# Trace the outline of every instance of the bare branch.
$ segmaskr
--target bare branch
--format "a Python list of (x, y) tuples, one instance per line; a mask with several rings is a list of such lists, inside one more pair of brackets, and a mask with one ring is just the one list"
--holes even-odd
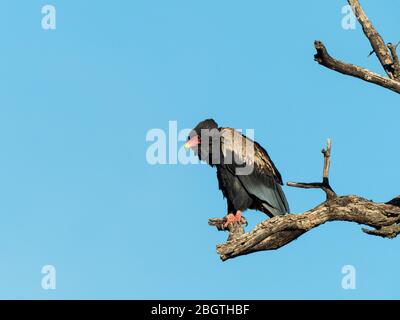
[(365, 35), (368, 39), (382, 66), (390, 78), (394, 80), (393, 60), (391, 55), (383, 39), (374, 27), (373, 25), (366, 15), (358, 0), (348, 0), (349, 5), (351, 6), (353, 11), (361, 26)]
[(223, 261), (224, 260), (259, 251), (278, 249), (296, 239), (304, 233), (329, 221), (344, 221), (353, 222), (366, 225), (376, 229), (372, 230), (363, 229), (367, 234), (390, 238), (396, 237), (400, 232), (400, 207), (387, 204), (375, 203), (357, 196), (343, 196), (324, 203), (302, 214), (292, 214), (284, 216), (278, 216), (264, 221), (258, 225), (250, 232), (242, 235), (224, 244), (217, 246), (217, 251)]
[(388, 47), (391, 53), (393, 60), (393, 68), (395, 80), (400, 78), (400, 67), (399, 60), (397, 52), (397, 47), (400, 43), (400, 42), (395, 45), (394, 45), (391, 43), (388, 44)]
[[(377, 203), (355, 195), (343, 196), (337, 196), (329, 184), (329, 168), (331, 152), (331, 142), (329, 138), (327, 148), (322, 151), (324, 158), (323, 183), (288, 183), (288, 185), (301, 188), (319, 188), (325, 191), (328, 200), (303, 214), (290, 214), (283, 216), (277, 216), (266, 220), (257, 225), (252, 231), (245, 233), (242, 224), (246, 223), (245, 220), (229, 225), (229, 237), (227, 243), (217, 245), (217, 251), (223, 261), (239, 256), (259, 251), (274, 250), (283, 247), (308, 231), (330, 221), (342, 221), (353, 222), (367, 226), (373, 229), (362, 229), (366, 234), (388, 238), (393, 238), (400, 234), (400, 195), (386, 203)], [(209, 219), (209, 224), (223, 230), (224, 219)]]
[(338, 60), (331, 57), (323, 43), (320, 41), (315, 41), (315, 47), (317, 51), (314, 57), (319, 64), (324, 66), (330, 69), (346, 75), (358, 78), (364, 81), (372, 83), (388, 89), (400, 94), (400, 82), (380, 75), (361, 67), (351, 64), (346, 63)]
[(333, 190), (330, 185), (329, 180), (330, 157), (331, 153), (331, 147), (332, 143), (330, 138), (327, 141), (327, 145), (326, 149), (321, 150), (324, 157), (324, 164), (322, 178), (322, 182), (307, 183), (289, 182), (288, 181), (287, 186), (307, 189), (314, 188), (318, 188), (323, 190), (326, 194), (327, 200), (333, 199), (337, 197), (336, 193)]
[(315, 41), (314, 45), (317, 51), (314, 57), (318, 63), (328, 68), (341, 73), (347, 75), (375, 84), (393, 91), (400, 94), (400, 69), (399, 60), (396, 51), (397, 44), (396, 46), (390, 44), (386, 45), (383, 39), (366, 15), (358, 0), (347, 0), (360, 24), (373, 49), (369, 55), (375, 53), (379, 60), (388, 77), (385, 77), (359, 66), (343, 62), (332, 57), (328, 53), (324, 45), (321, 41)]
[(209, 219), (208, 224), (211, 226), (216, 226), (219, 231), (229, 231), (229, 236), (227, 241), (230, 241), (244, 234), (245, 232), (243, 225), (248, 225), (246, 220), (242, 215), (240, 223), (238, 221), (233, 223), (228, 224), (227, 229), (227, 230), (224, 227), (226, 220), (226, 218), (213, 218)]

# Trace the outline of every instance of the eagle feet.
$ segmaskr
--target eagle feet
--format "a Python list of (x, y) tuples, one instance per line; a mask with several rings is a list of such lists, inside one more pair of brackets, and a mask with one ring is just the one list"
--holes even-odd
[(236, 213), (236, 214), (231, 213), (229, 214), (224, 218), (225, 222), (223, 226), (223, 230), (227, 228), (229, 224), (237, 222), (239, 222), (242, 224), (246, 224), (247, 227), (247, 221), (242, 215), (242, 213), (239, 209)]

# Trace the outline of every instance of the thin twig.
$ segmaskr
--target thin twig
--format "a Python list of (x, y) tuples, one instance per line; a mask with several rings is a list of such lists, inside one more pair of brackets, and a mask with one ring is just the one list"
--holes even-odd
[(315, 188), (322, 189), (326, 194), (327, 200), (331, 200), (338, 196), (336, 194), (330, 186), (329, 177), (330, 160), (332, 143), (331, 139), (327, 139), (327, 145), (326, 149), (322, 149), (322, 153), (324, 157), (324, 162), (322, 178), (322, 182), (305, 183), (301, 182), (287, 182), (287, 186), (306, 189)]

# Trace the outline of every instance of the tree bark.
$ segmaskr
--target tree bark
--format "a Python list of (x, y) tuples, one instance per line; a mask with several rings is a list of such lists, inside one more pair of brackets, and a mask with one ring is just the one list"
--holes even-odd
[(320, 41), (315, 41), (314, 45), (317, 52), (314, 57), (315, 61), (316, 61), (321, 65), (325, 67), (343, 74), (350, 76), (355, 77), (364, 81), (372, 83), (388, 89), (400, 94), (400, 82), (380, 75), (364, 68), (335, 59), (330, 56), (324, 44)]
[(398, 56), (396, 51), (397, 46), (390, 43), (386, 45), (383, 39), (366, 15), (358, 0), (347, 0), (352, 9), (355, 16), (362, 27), (364, 33), (371, 45), (373, 50), (372, 53), (375, 53), (388, 77), (382, 76), (376, 73), (361, 67), (338, 60), (330, 56), (324, 44), (320, 41), (315, 41), (314, 45), (317, 52), (313, 58), (320, 64), (330, 69), (349, 76), (355, 77), (391, 90), (397, 93), (400, 93), (400, 68)]
[[(302, 214), (290, 214), (283, 216), (277, 216), (266, 220), (257, 225), (252, 231), (245, 234), (243, 224), (247, 223), (244, 219), (238, 222), (228, 225), (229, 237), (226, 243), (217, 245), (217, 252), (223, 261), (239, 256), (259, 251), (274, 250), (283, 247), (308, 231), (330, 221), (342, 221), (353, 222), (371, 227), (362, 229), (366, 234), (389, 238), (395, 238), (400, 232), (400, 196), (386, 203), (377, 203), (355, 195), (337, 196), (329, 184), (329, 169), (331, 150), (331, 143), (329, 139), (327, 148), (322, 151), (324, 157), (323, 182), (301, 183), (289, 182), (288, 186), (303, 188), (320, 188), (326, 193), (326, 201), (312, 209)], [(216, 227), (220, 230), (224, 230), (223, 226), (225, 222), (224, 218), (209, 219), (209, 225)]]

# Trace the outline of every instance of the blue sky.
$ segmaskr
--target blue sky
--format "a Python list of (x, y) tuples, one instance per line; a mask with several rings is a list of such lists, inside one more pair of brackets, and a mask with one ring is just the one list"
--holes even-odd
[[(149, 165), (146, 160), (146, 132), (155, 128), (167, 130), (169, 121), (176, 120), (179, 129), (190, 128), (204, 118), (213, 117), (220, 125), (255, 130), (255, 139), (267, 149), (286, 181), (314, 181), (320, 179), (322, 163), (320, 151), (329, 136), (333, 139), (331, 184), (339, 194), (357, 194), (376, 201), (388, 201), (398, 194), (400, 152), (398, 147), (399, 97), (395, 93), (325, 69), (313, 61), (313, 40), (323, 40), (332, 56), (382, 72), (375, 57), (366, 58), (371, 49), (359, 26), (354, 30), (343, 30), (341, 26), (343, 0), (321, 2), (316, 0), (283, 2), (255, 0), (149, 1), (9, 1), (1, 3), (0, 149), (0, 298), (70, 299), (205, 298), (304, 299), (317, 298), (399, 298), (400, 239), (386, 240), (365, 235), (358, 225), (337, 222), (324, 225), (278, 251), (261, 252), (222, 263), (215, 251), (215, 245), (225, 241), (226, 235), (209, 227), (206, 219), (225, 215), (226, 204), (218, 190), (214, 169), (200, 165)], [(398, 0), (363, 1), (364, 8), (386, 41), (398, 42)], [(297, 213), (311, 208), (323, 200), (323, 193), (316, 191), (285, 188), (292, 212)], [(41, 29), (41, 7), (46, 4), (55, 5), (57, 12), (57, 30)], [(357, 290), (343, 290), (341, 268), (349, 263), (357, 270)], [(56, 266), (57, 290), (43, 290), (41, 268), (48, 264)], [(252, 226), (266, 217), (258, 212), (245, 212)]]

